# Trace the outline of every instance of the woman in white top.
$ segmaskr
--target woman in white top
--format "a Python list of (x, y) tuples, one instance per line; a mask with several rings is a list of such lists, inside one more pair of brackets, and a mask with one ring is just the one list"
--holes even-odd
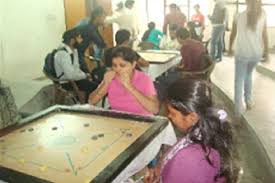
[(268, 60), (268, 43), (266, 21), (266, 16), (261, 6), (262, 6), (261, 0), (246, 0), (247, 8), (245, 11), (237, 15), (235, 21), (234, 21), (230, 38), (229, 54), (232, 54), (232, 46), (236, 37), (235, 48), (235, 94), (234, 98), (235, 102), (235, 109), (236, 117), (239, 117), (242, 111), (243, 107), (242, 103), (243, 87), (246, 106), (248, 110), (251, 109), (253, 103), (252, 100), (252, 74), (255, 67), (262, 57), (263, 56)]

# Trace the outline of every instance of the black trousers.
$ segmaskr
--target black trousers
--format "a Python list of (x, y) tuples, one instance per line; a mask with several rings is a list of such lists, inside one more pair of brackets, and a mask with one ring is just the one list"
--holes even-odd
[[(88, 99), (88, 97), (90, 93), (91, 93), (97, 88), (98, 84), (96, 82), (87, 80), (88, 79), (84, 79), (76, 81), (75, 82), (76, 84), (80, 90), (85, 92), (86, 98), (86, 102)], [(69, 83), (66, 83), (62, 84), (62, 86), (65, 90), (72, 91), (73, 89), (72, 85)]]

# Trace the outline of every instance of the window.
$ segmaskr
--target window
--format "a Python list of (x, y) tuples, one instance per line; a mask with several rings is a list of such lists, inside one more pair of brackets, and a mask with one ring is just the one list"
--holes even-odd
[(165, 13), (168, 14), (169, 12), (169, 5), (173, 3), (174, 3), (179, 6), (179, 7), (184, 14), (188, 17), (189, 17), (189, 11), (188, 6), (189, 0), (166, 0), (165, 9)]
[[(275, 27), (275, 20), (274, 22), (273, 17), (275, 17), (275, 13), (274, 8), (275, 8), (275, 4), (274, 0), (262, 0), (263, 8), (266, 14), (267, 18), (267, 26), (270, 27)], [(246, 7), (245, 2), (245, 0), (237, 0), (239, 1), (232, 2), (232, 4), (236, 4), (238, 12), (240, 12), (244, 11)]]
[(195, 13), (194, 9), (194, 5), (199, 4), (200, 6), (201, 11), (204, 16), (205, 14), (205, 17), (209, 14), (208, 9), (208, 1), (196, 0), (166, 0), (166, 5), (165, 3), (166, 11), (166, 15), (169, 11), (169, 5), (172, 3), (174, 3), (178, 5), (183, 13), (187, 16), (188, 20), (190, 20), (192, 15)]

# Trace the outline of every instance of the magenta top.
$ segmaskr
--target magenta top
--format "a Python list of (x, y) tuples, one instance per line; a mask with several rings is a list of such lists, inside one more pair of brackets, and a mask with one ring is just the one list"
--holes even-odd
[[(112, 109), (122, 111), (129, 112), (140, 115), (153, 115), (153, 114), (146, 110), (129, 91), (121, 84), (117, 78), (116, 76), (115, 78), (110, 84), (108, 90), (108, 100), (110, 105)], [(143, 72), (135, 70), (134, 73), (132, 80), (132, 83), (135, 88), (144, 95), (147, 96), (153, 96), (157, 95), (154, 86), (153, 82), (148, 75), (147, 75)]]
[(216, 182), (213, 180), (218, 173), (220, 169), (220, 155), (216, 150), (212, 149), (209, 155), (210, 160), (213, 164), (213, 166), (209, 164), (205, 158), (205, 154), (203, 150), (199, 144), (189, 144), (188, 146), (183, 148), (177, 152), (173, 158), (169, 160), (163, 168), (161, 175), (162, 183), (221, 183), (225, 183), (225, 179), (223, 178), (218, 179)]

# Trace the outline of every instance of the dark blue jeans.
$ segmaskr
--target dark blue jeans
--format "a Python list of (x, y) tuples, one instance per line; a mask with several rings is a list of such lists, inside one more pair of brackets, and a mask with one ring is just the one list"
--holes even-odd
[(212, 30), (211, 41), (211, 45), (210, 54), (213, 60), (220, 59), (220, 60), (222, 59), (223, 47), (223, 37), (225, 29), (224, 25), (220, 25), (216, 26), (213, 26)]

